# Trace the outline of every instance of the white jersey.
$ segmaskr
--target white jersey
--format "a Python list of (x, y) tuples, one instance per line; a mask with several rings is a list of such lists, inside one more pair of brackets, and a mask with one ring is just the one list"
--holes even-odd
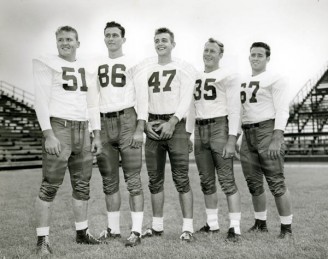
[(240, 93), (242, 108), (242, 124), (256, 123), (270, 119), (275, 119), (275, 124), (274, 129), (284, 130), (289, 116), (289, 104), (287, 92), (288, 85), (285, 79), (280, 76), (267, 71), (266, 71), (256, 76), (252, 76), (242, 79)]
[(240, 77), (236, 74), (224, 68), (220, 68), (209, 73), (204, 72), (198, 75), (195, 83), (194, 96), (194, 107), (196, 119), (205, 119), (228, 116), (229, 124), (229, 134), (237, 136), (240, 120), (240, 95), (239, 91), (240, 83)]
[[(125, 56), (113, 59), (106, 57), (99, 58), (95, 60), (97, 67), (94, 76), (93, 84), (90, 87), (90, 100), (88, 103), (89, 113), (95, 115), (92, 117), (100, 116), (100, 113), (116, 112), (124, 109), (137, 106), (135, 105), (140, 102), (139, 95), (134, 86), (133, 80), (134, 62)], [(138, 110), (138, 119), (146, 120), (147, 116), (147, 111)]]
[(173, 114), (180, 120), (186, 116), (192, 100), (193, 89), (196, 71), (190, 64), (175, 58), (169, 63), (165, 65), (160, 65), (157, 58), (151, 58), (138, 65), (137, 70), (135, 74), (137, 78), (136, 83), (139, 89), (147, 90), (149, 94), (144, 97), (145, 101), (148, 100), (148, 112), (152, 114)]
[(33, 69), (35, 92), (35, 110), (42, 130), (51, 129), (50, 117), (56, 117), (69, 120), (78, 121), (84, 121), (88, 120), (87, 109), (87, 94), (88, 88), (87, 84), (89, 73), (85, 70), (84, 62), (80, 61), (70, 62), (63, 59), (55, 55), (33, 59)]

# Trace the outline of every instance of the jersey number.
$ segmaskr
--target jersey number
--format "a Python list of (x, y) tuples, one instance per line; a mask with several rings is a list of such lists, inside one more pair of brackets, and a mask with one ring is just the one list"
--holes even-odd
[[(257, 101), (256, 95), (258, 90), (259, 90), (259, 81), (251, 81), (249, 84), (248, 88), (252, 88), (255, 87), (255, 89), (253, 90), (251, 98), (249, 100), (250, 103), (256, 103)], [(241, 91), (240, 93), (241, 103), (245, 103), (247, 98), (246, 97), (246, 93), (245, 91)], [(246, 83), (242, 83), (241, 86), (242, 88), (246, 88)]]
[[(111, 80), (110, 82), (113, 87), (124, 87), (126, 84), (126, 75), (121, 71), (125, 72), (127, 70), (126, 69), (125, 65), (121, 64), (116, 64), (112, 66), (111, 75)], [(107, 87), (109, 83), (109, 75), (108, 77), (109, 69), (109, 65), (105, 64), (98, 67), (98, 77), (100, 84), (101, 87)]]
[[(71, 81), (71, 84), (65, 83), (63, 84), (63, 88), (68, 91), (76, 91), (77, 89), (77, 79), (75, 75), (74, 76), (75, 70), (76, 69), (67, 67), (62, 67), (62, 71), (63, 71), (62, 75), (62, 79), (66, 81)], [(87, 87), (85, 76), (85, 69), (83, 68), (79, 68), (78, 71), (81, 77), (82, 85), (80, 88), (81, 91), (85, 91), (86, 92), (88, 88)], [(74, 73), (72, 74), (67, 74), (69, 73)]]
[[(215, 100), (217, 96), (216, 89), (214, 85), (210, 83), (213, 83), (217, 80), (215, 79), (207, 78), (205, 81), (204, 86), (204, 91), (205, 89), (206, 93), (204, 93), (204, 99), (207, 100)], [(203, 80), (199, 79), (194, 83), (196, 83), (196, 87), (194, 95), (194, 99), (196, 100), (200, 100), (202, 96), (201, 85), (202, 85), (202, 81)]]
[[(161, 91), (160, 90), (159, 86), (161, 85), (159, 76), (160, 78), (159, 72), (153, 72), (148, 81), (148, 86), (150, 87), (154, 87), (153, 92), (153, 93), (157, 93)], [(163, 77), (165, 77), (169, 76), (165, 85), (162, 92), (171, 91), (171, 87), (170, 86), (176, 74), (176, 70), (164, 70), (162, 74)]]

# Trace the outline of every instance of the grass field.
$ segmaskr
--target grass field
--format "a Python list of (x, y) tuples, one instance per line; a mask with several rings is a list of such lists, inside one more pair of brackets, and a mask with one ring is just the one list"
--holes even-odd
[[(169, 163), (166, 170), (164, 229), (164, 236), (142, 240), (142, 245), (132, 248), (124, 248), (123, 241), (129, 234), (131, 223), (127, 194), (123, 177), (121, 179), (122, 206), (121, 211), (121, 228), (122, 240), (114, 241), (110, 244), (93, 246), (79, 245), (74, 242), (75, 238), (74, 221), (71, 205), (71, 188), (69, 184), (69, 177), (66, 173), (65, 181), (58, 193), (52, 211), (52, 221), (50, 229), (50, 239), (54, 253), (53, 258), (193, 258), (328, 258), (328, 164), (314, 164), (286, 164), (286, 178), (292, 196), (294, 213), (293, 238), (286, 240), (277, 240), (280, 224), (273, 197), (268, 193), (268, 222), (269, 234), (252, 234), (245, 232), (253, 223), (253, 212), (250, 197), (239, 164), (235, 164), (235, 174), (242, 197), (242, 218), (241, 227), (243, 239), (239, 244), (232, 244), (224, 242), (229, 225), (227, 207), (224, 195), (219, 189), (219, 211), (220, 233), (211, 236), (202, 234), (195, 234), (196, 241), (192, 243), (181, 243), (179, 239), (182, 223), (182, 218), (177, 194), (172, 182)], [(0, 171), (0, 258), (36, 258), (34, 252), (36, 243), (34, 215), (34, 200), (37, 195), (41, 178), (41, 169), (28, 169), (30, 170)], [(89, 226), (92, 233), (96, 236), (106, 227), (107, 222), (105, 209), (104, 196), (102, 192), (101, 179), (98, 169), (94, 168), (92, 180), (91, 198), (89, 204)], [(190, 165), (190, 174), (194, 197), (194, 226), (196, 230), (204, 225), (206, 218), (202, 194), (200, 190), (198, 173), (195, 164)], [(145, 167), (143, 167), (142, 175), (145, 197), (144, 227), (151, 225), (151, 213), (150, 198)]]

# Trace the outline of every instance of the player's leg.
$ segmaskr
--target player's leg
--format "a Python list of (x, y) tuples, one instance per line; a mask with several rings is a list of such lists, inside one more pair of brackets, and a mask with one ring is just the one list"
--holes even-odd
[(227, 239), (227, 241), (231, 241), (235, 242), (238, 241), (241, 234), (240, 226), (241, 214), (241, 207), (240, 194), (237, 187), (234, 176), (233, 165), (233, 158), (223, 159), (222, 155), (225, 144), (226, 145), (228, 138), (228, 122), (226, 117), (220, 117), (216, 119), (214, 124), (210, 124), (211, 133), (211, 137), (210, 142), (214, 164), (217, 171), (218, 179), (222, 190), (226, 196), (228, 205), (230, 224)]
[(120, 146), (120, 152), (122, 160), (122, 168), (124, 173), (124, 177), (129, 193), (129, 202), (131, 213), (132, 223), (131, 234), (127, 240), (125, 246), (134, 246), (140, 243), (140, 239), (142, 228), (143, 219), (144, 201), (143, 191), (142, 187), (140, 174), (142, 165), (142, 147), (138, 148), (133, 148), (130, 146), (130, 142), (135, 132), (137, 124), (137, 116), (134, 108), (130, 108), (125, 110), (124, 115), (120, 116), (121, 123)]
[(211, 233), (219, 231), (218, 212), (218, 198), (216, 189), (216, 185), (215, 168), (211, 153), (210, 146), (209, 129), (208, 125), (201, 126), (195, 125), (195, 131), (194, 142), (195, 140), (194, 149), (195, 159), (199, 174), (202, 191), (204, 195), (205, 206), (207, 218), (206, 223), (198, 232), (204, 232)]
[(73, 198), (72, 202), (75, 220), (76, 234), (76, 242), (82, 244), (99, 244), (100, 242), (92, 236), (89, 232), (87, 212), (88, 212), (88, 201), (90, 198), (90, 181), (92, 173), (92, 166), (93, 158), (91, 152), (91, 147), (90, 134), (88, 130), (88, 122), (73, 122), (71, 126), (72, 138), (72, 153), (68, 161), (68, 166), (70, 174), (71, 183), (73, 190), (72, 196)]
[(152, 221), (152, 227), (148, 229), (143, 233), (143, 237), (150, 237), (156, 235), (161, 235), (164, 230), (164, 220), (163, 216), (164, 200), (164, 188), (165, 172), (166, 154), (166, 150), (163, 145), (162, 141), (156, 141), (146, 137), (145, 152), (146, 165), (148, 173), (149, 179), (149, 189), (151, 194), (152, 214), (153, 214)]
[(45, 150), (44, 143), (45, 139), (43, 137), (43, 151), (42, 174), (42, 180), (38, 198), (37, 196), (35, 205), (36, 219), (36, 230), (38, 239), (37, 246), (37, 253), (42, 256), (52, 253), (49, 243), (50, 210), (59, 187), (62, 184), (67, 166), (68, 158), (71, 152), (70, 139), (70, 131), (67, 127), (66, 129), (64, 120), (56, 119), (51, 119), (52, 128), (56, 137), (61, 142), (61, 152), (59, 156), (47, 154)]
[(265, 191), (263, 185), (263, 173), (261, 169), (260, 162), (258, 157), (257, 148), (257, 143), (256, 132), (251, 129), (249, 130), (244, 130), (241, 147), (240, 155), (242, 170), (246, 180), (250, 194), (252, 195), (252, 201), (254, 210), (255, 224), (248, 231), (255, 231), (268, 232), (266, 222), (267, 217), (266, 200), (266, 196)]
[(283, 142), (282, 146), (280, 156), (275, 160), (270, 159), (267, 155), (267, 151), (270, 143), (274, 124), (274, 121), (269, 121), (260, 127), (261, 132), (261, 136), (264, 136), (260, 140), (259, 145), (260, 157), (263, 171), (269, 186), (269, 188), (275, 199), (276, 204), (280, 218), (281, 224), (281, 231), (280, 238), (284, 238), (288, 234), (292, 233), (291, 227), (293, 215), (292, 214), (292, 207), (289, 192), (286, 186), (284, 174), (284, 163), (285, 145)]
[(105, 195), (105, 199), (107, 215), (107, 229), (101, 232), (99, 238), (103, 242), (107, 242), (113, 239), (121, 237), (120, 232), (120, 215), (121, 197), (119, 187), (119, 159), (118, 140), (120, 132), (120, 126), (119, 122), (117, 118), (101, 118), (101, 135), (100, 133), (103, 148), (101, 154), (97, 156), (97, 162), (100, 173), (102, 177), (103, 187), (103, 191)]
[(183, 240), (188, 242), (192, 241), (192, 233), (194, 232), (193, 225), (193, 196), (189, 180), (189, 154), (188, 150), (190, 134), (186, 132), (185, 125), (185, 119), (176, 124), (174, 133), (171, 139), (167, 141), (168, 145), (168, 151), (170, 160), (173, 179), (176, 188), (179, 193), (179, 199), (183, 217), (182, 235), (179, 237)]

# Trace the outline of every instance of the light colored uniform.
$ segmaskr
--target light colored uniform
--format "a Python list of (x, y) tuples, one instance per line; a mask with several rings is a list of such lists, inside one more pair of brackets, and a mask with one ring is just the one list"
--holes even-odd
[(189, 165), (189, 158), (188, 147), (189, 135), (186, 131), (185, 119), (192, 99), (193, 88), (195, 76), (195, 69), (189, 64), (178, 59), (173, 59), (173, 61), (165, 65), (158, 64), (157, 58), (151, 58), (138, 65), (136, 76), (136, 83), (148, 89), (148, 93), (144, 98), (148, 105), (149, 121), (160, 120), (168, 121), (172, 116), (176, 116), (179, 121), (176, 125), (172, 138), (168, 140), (153, 140), (147, 137), (145, 150), (146, 162), (149, 178), (149, 187), (152, 194), (160, 193), (163, 189), (166, 155), (168, 152), (170, 160), (174, 183), (179, 193), (187, 193), (190, 189), (188, 173)]
[(91, 151), (90, 136), (88, 128), (87, 104), (88, 78), (90, 74), (85, 68), (85, 62), (81, 61), (69, 62), (56, 55), (37, 58), (33, 60), (33, 70), (35, 90), (35, 109), (42, 131), (52, 129), (55, 135), (60, 142), (61, 146), (61, 151), (59, 156), (49, 154), (45, 152), (44, 143), (45, 139), (43, 137), (43, 178), (39, 195), (40, 199), (47, 201), (53, 200), (59, 187), (62, 183), (67, 166), (69, 168), (73, 190), (74, 199), (89, 200), (89, 182), (91, 177), (92, 165), (92, 156)]
[(284, 131), (289, 116), (288, 85), (284, 78), (271, 72), (266, 71), (256, 76), (250, 76), (243, 79), (240, 90), (242, 109), (241, 119), (242, 121), (243, 136), (241, 150), (241, 162), (244, 174), (251, 194), (255, 196), (261, 195), (264, 191), (263, 184), (263, 175), (266, 177), (270, 190), (275, 197), (280, 197), (286, 192), (286, 186), (284, 180), (284, 173), (283, 164), (284, 160), (285, 144), (282, 142), (281, 154), (277, 160), (270, 159), (267, 155), (268, 148), (272, 138), (273, 130), (280, 130)]
[(142, 110), (142, 104), (138, 112), (138, 118), (134, 107), (143, 101), (140, 96), (133, 83), (133, 69), (134, 63), (126, 55), (115, 59), (111, 59), (107, 57), (103, 57), (96, 60), (97, 70), (95, 74), (94, 83), (90, 88), (91, 100), (89, 103), (89, 113), (94, 115), (93, 117), (101, 117), (101, 138), (103, 147), (103, 151), (97, 158), (99, 169), (103, 178), (103, 188), (105, 194), (110, 195), (116, 193), (119, 189), (119, 154), (122, 158), (122, 166), (128, 189), (131, 195), (140, 195), (142, 189), (140, 177), (140, 173), (142, 164), (142, 148), (137, 149), (130, 146), (130, 142), (135, 132), (137, 124), (137, 119), (146, 121), (147, 115), (146, 105), (144, 110)]
[(191, 113), (196, 117), (195, 130), (195, 145), (194, 149), (197, 167), (199, 171), (203, 194), (209, 195), (216, 192), (215, 175), (215, 169), (217, 170), (218, 178), (222, 189), (226, 195), (234, 195), (237, 191), (233, 171), (233, 158), (227, 159), (222, 158), (223, 149), (226, 144), (228, 139), (228, 135), (232, 135), (236, 136), (239, 127), (240, 119), (240, 103), (239, 98), (240, 77), (236, 74), (225, 68), (220, 68), (209, 73), (202, 73), (198, 76), (195, 84), (194, 97), (194, 104), (191, 108)]

